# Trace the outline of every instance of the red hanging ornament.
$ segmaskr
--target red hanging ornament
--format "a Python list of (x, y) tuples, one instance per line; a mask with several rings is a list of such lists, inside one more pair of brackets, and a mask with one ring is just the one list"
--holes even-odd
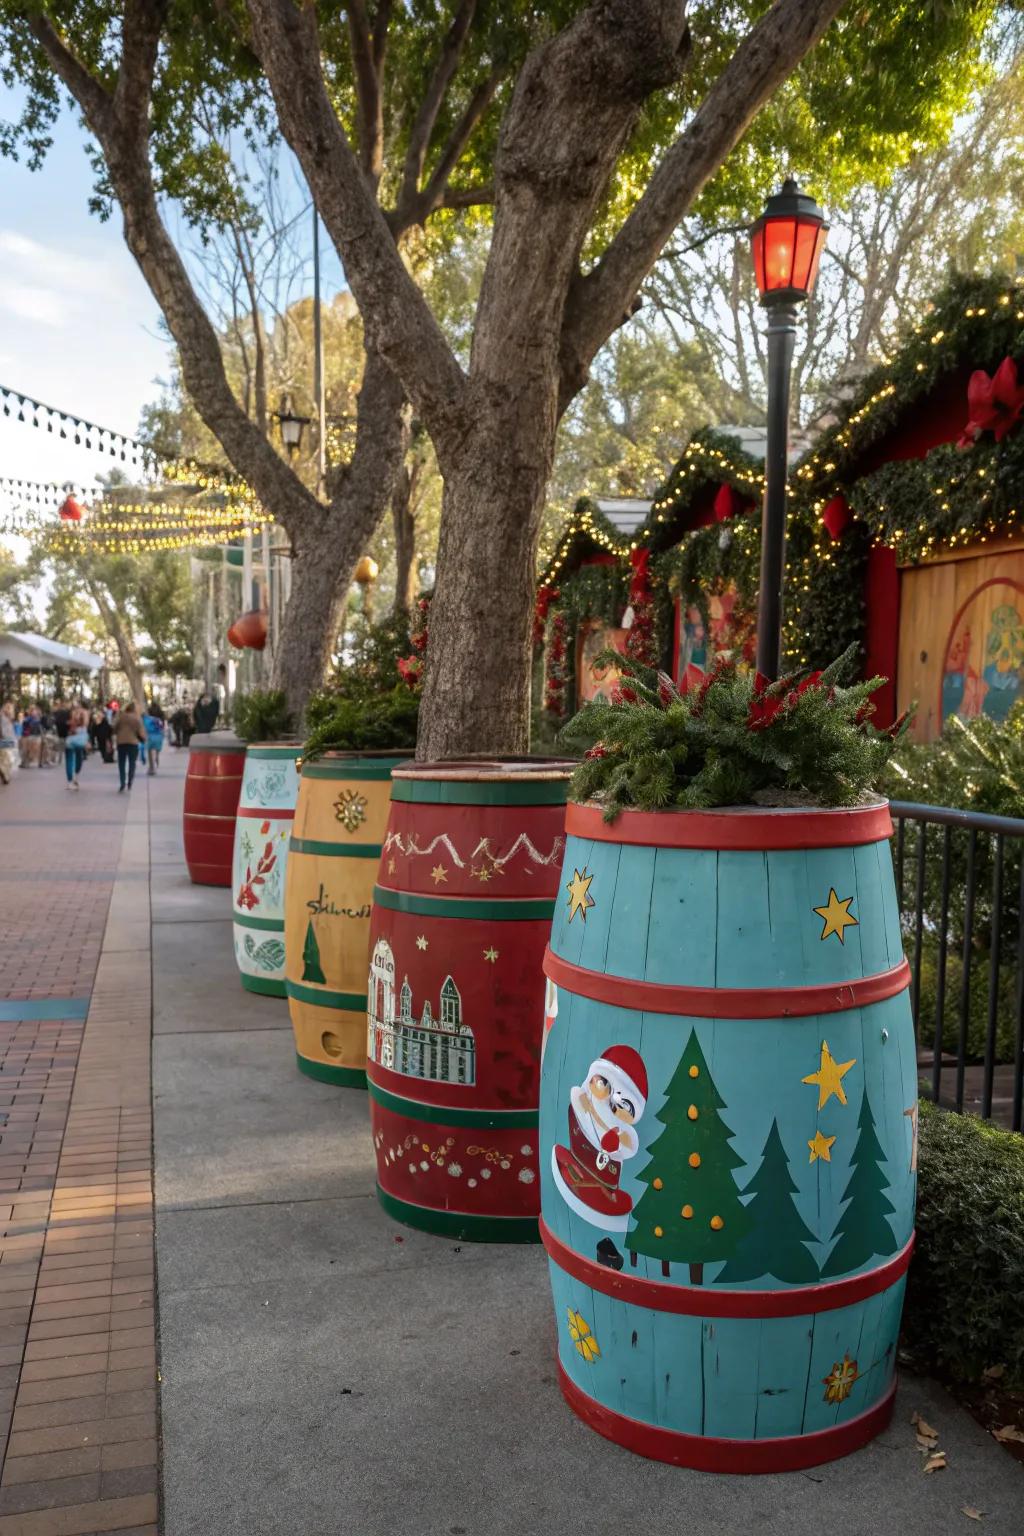
[(558, 600), (560, 593), (559, 588), (548, 584), (539, 588), (536, 596), (533, 633), (533, 643), (536, 647), (543, 642), (548, 612), (552, 603)]
[(69, 522), (81, 522), (83, 514), (82, 508), (69, 493), (59, 508), (59, 515), (62, 521)]
[(852, 515), (847, 501), (843, 493), (838, 493), (827, 504), (822, 515), (822, 522), (833, 541), (838, 540), (848, 524)]
[(977, 370), (971, 376), (967, 389), (969, 418), (957, 445), (961, 448), (970, 448), (984, 431), (991, 430), (997, 444), (1017, 425), (1024, 410), (1024, 385), (1018, 383), (1018, 373), (1016, 361), (1008, 355), (991, 377), (983, 370)]
[(626, 614), (631, 616), (631, 623), (623, 626), (628, 630), (625, 646), (626, 655), (643, 665), (653, 666), (657, 660), (655, 641), (655, 620), (650, 569), (650, 550), (646, 547), (634, 547), (630, 552), (630, 561), (632, 572), (629, 589), (629, 606)]
[(261, 652), (265, 648), (268, 632), (267, 613), (263, 610), (252, 610), (239, 617), (227, 632), (228, 643), (237, 649), (250, 648)]

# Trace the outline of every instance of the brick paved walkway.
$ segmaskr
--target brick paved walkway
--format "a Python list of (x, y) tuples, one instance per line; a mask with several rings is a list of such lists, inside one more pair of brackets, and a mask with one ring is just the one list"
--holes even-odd
[(130, 796), (117, 796), (113, 773), (94, 761), (87, 766), (79, 795), (68, 794), (58, 772), (23, 772), (0, 797), (0, 824), (7, 880), (0, 934), (0, 1256), (0, 1443), (5, 1451), (0, 1479), (0, 1536), (156, 1536), (157, 1446), (151, 1154), (149, 890), (145, 779)]

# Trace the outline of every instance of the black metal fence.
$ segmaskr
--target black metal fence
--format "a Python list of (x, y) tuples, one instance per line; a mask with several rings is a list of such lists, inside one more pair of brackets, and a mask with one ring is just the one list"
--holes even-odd
[(911, 988), (922, 1092), (957, 1112), (975, 1112), (1021, 1132), (1024, 1104), (1024, 820), (894, 800), (896, 878), (904, 942), (912, 974)]

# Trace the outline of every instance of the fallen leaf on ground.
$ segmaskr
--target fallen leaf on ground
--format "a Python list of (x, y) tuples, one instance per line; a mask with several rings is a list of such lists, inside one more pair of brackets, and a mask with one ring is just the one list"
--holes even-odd
[(1011, 1424), (992, 1430), (993, 1437), (1002, 1443), (1011, 1442), (1024, 1443), (1024, 1429), (1016, 1425)]
[(964, 1506), (961, 1511), (969, 1518), (976, 1521), (980, 1521), (983, 1517), (983, 1512), (971, 1506)]
[(982, 1373), (984, 1378), (990, 1380), (1000, 1380), (1005, 1373), (1006, 1365), (1001, 1363), (986, 1368)]
[(916, 1427), (918, 1435), (922, 1437), (937, 1440), (938, 1436), (938, 1431), (933, 1428), (921, 1415), (916, 1412), (911, 1416), (911, 1424)]
[(945, 1469), (947, 1464), (945, 1452), (937, 1452), (929, 1457), (925, 1464), (923, 1469), (925, 1473), (932, 1473), (938, 1470)]
[(924, 1436), (919, 1433), (916, 1437), (917, 1448), (925, 1452), (936, 1449), (938, 1437), (934, 1435), (928, 1436)]

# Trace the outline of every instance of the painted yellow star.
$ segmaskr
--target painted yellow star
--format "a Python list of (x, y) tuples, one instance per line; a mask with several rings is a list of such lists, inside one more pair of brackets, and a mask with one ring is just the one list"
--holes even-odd
[(389, 874), (394, 874), (396, 867), (395, 861), (392, 857), (388, 862), (388, 866), (387, 866)]
[(416, 945), (419, 950), (424, 951), (428, 948), (429, 941), (427, 939), (424, 935), (418, 935), (416, 941)]
[(489, 881), (492, 875), (491, 869), (486, 866), (482, 866), (478, 869), (472, 869), (473, 876), (483, 882)]
[(436, 885), (442, 882), (447, 882), (447, 870), (445, 866), (439, 864), (431, 869), (431, 875)]
[(584, 866), (584, 871), (574, 870), (574, 878), (565, 886), (570, 898), (569, 905), (569, 921), (571, 922), (578, 911), (585, 923), (588, 909), (592, 908), (597, 904), (588, 892), (593, 879)]
[(834, 888), (830, 888), (828, 901), (825, 906), (814, 908), (815, 913), (822, 917), (824, 926), (820, 937), (823, 942), (831, 934), (836, 934), (842, 944), (846, 943), (844, 933), (847, 926), (858, 926), (859, 922), (849, 911), (853, 896), (840, 901)]
[(810, 1149), (809, 1162), (813, 1162), (819, 1158), (831, 1162), (831, 1148), (837, 1137), (825, 1137), (818, 1129), (813, 1139), (807, 1142)]
[(490, 963), (495, 963), (500, 953), (492, 946), (483, 952), (483, 958)]
[(817, 1085), (819, 1090), (818, 1110), (823, 1108), (833, 1093), (844, 1106), (848, 1102), (840, 1079), (850, 1070), (855, 1063), (856, 1059), (840, 1064), (835, 1061), (831, 1054), (827, 1041), (822, 1041), (820, 1063), (818, 1071), (803, 1078), (802, 1083)]

